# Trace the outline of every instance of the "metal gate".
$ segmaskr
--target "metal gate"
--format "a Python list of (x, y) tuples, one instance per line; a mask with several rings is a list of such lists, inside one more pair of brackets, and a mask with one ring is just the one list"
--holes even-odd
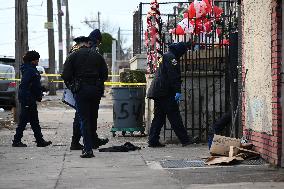
[[(151, 50), (145, 46), (145, 41), (147, 37), (145, 31), (147, 27), (146, 22), (148, 16), (147, 14), (151, 8), (149, 3), (140, 3), (139, 10), (134, 15), (134, 45), (134, 53), (147, 53), (147, 51), (155, 51), (161, 45), (159, 49), (163, 52), (167, 51), (168, 44), (175, 42), (185, 41), (186, 42), (190, 40), (194, 41), (193, 49), (181, 58), (182, 81), (183, 80), (182, 88), (183, 98), (180, 104), (180, 109), (184, 124), (187, 129), (189, 135), (193, 137), (197, 136), (204, 141), (207, 137), (210, 125), (211, 125), (226, 112), (232, 109), (232, 101), (236, 102), (238, 92), (233, 93), (235, 100), (231, 98), (232, 92), (238, 90), (237, 80), (234, 73), (237, 73), (237, 50), (232, 51), (231, 44), (237, 45), (237, 37), (231, 37), (237, 33), (237, 2), (233, 0), (218, 0), (208, 1), (212, 7), (210, 13), (203, 13), (207, 15), (202, 19), (195, 17), (190, 17), (190, 12), (194, 3), (194, 0), (190, 0), (186, 2), (167, 2), (159, 3), (160, 19), (159, 28), (159, 32), (161, 43), (153, 46)], [(164, 136), (164, 140), (174, 140), (174, 134), (170, 124), (166, 123), (163, 130)], [(152, 65), (156, 63), (152, 59), (149, 63), (151, 69), (147, 70), (153, 73), (155, 71)], [(180, 30), (182, 24), (184, 31)], [(231, 90), (233, 86), (236, 90)], [(228, 69), (233, 67), (234, 69)]]

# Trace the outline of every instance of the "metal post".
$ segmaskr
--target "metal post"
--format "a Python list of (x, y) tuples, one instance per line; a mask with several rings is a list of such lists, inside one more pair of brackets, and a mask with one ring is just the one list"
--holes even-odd
[(120, 32), (120, 28), (119, 26), (118, 33), (118, 38), (117, 43), (118, 41), (117, 48), (117, 59), (120, 60), (121, 60), (121, 43)]
[(66, 56), (67, 56), (69, 52), (71, 47), (70, 46), (70, 31), (69, 16), (69, 9), (68, 0), (65, 0), (66, 12), (66, 25), (65, 23), (66, 31)]
[[(19, 67), (22, 62), (22, 58), (25, 53), (28, 49), (28, 21), (27, 4), (27, 0), (16, 0), (15, 3), (15, 69), (16, 75), (15, 73), (16, 78), (20, 78), (20, 74)], [(16, 122), (20, 121), (19, 120), (20, 105), (18, 101), (18, 96), (19, 82), (17, 82), (16, 94), (16, 98), (15, 100), (16, 104), (16, 108), (14, 114), (14, 121)]]
[[(58, 59), (59, 65), (59, 73), (62, 73), (63, 69), (63, 49), (62, 32), (62, 17), (63, 13), (61, 9), (61, 0), (57, 0), (58, 16), (58, 47), (59, 53), (58, 51), (59, 55)], [(62, 83), (59, 83), (59, 88), (62, 89), (63, 87)]]
[[(116, 53), (116, 40), (112, 40), (112, 75), (116, 75), (117, 73), (117, 68)], [(112, 76), (112, 82), (113, 82), (117, 81), (117, 77), (116, 76)]]
[[(283, 113), (282, 114), (282, 146), (281, 163), (281, 167), (284, 167), (284, 128), (283, 124), (284, 118), (284, 113)], [(281, 69), (282, 69), (281, 72), (282, 74), (284, 71), (283, 65), (284, 49), (284, 41), (283, 43), (284, 36), (284, 32), (282, 32), (282, 43), (281, 47), (282, 45), (281, 62), (281, 66), (282, 64)], [(283, 84), (282, 82), (281, 88), (281, 103), (282, 113), (283, 111), (284, 103), (284, 97), (283, 99), (284, 92), (284, 88)], [(284, 6), (284, 2), (283, 0), (281, 4), (282, 12), (282, 28), (284, 25), (284, 9), (283, 11)], [(282, 81), (283, 83), (283, 74), (282, 76)]]
[[(47, 19), (48, 39), (48, 43), (49, 61), (49, 73), (55, 74), (55, 55), (54, 38), (54, 34), (53, 17), (53, 1), (51, 0), (47, 0)], [(49, 95), (56, 95), (56, 90), (55, 83), (53, 82), (49, 82)], [(53, 80), (48, 80), (51, 81)]]
[(98, 12), (98, 29), (100, 30), (101, 29), (100, 26), (100, 12)]

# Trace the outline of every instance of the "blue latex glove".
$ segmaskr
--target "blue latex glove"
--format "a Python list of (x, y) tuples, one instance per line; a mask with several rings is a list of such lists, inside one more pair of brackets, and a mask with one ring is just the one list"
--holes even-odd
[(179, 102), (181, 98), (181, 93), (176, 93), (175, 98), (176, 101)]

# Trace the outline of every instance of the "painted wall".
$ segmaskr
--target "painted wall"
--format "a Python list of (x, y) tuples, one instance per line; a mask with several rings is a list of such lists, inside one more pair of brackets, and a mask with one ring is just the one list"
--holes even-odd
[(243, 16), (242, 14), (243, 22), (243, 60), (245, 68), (248, 69), (245, 85), (245, 124), (247, 129), (251, 129), (255, 131), (270, 133), (272, 132), (272, 104), (271, 106), (272, 93), (271, 60), (271, 1), (263, 0), (245, 0), (243, 3)]

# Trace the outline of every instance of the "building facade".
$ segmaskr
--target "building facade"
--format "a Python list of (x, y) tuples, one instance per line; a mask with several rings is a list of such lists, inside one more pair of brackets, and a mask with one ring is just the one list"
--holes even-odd
[[(245, 86), (243, 94), (242, 114), (243, 136), (253, 143), (259, 153), (260, 152), (262, 157), (271, 163), (277, 165), (283, 165), (283, 124), (282, 114), (284, 103), (283, 97), (284, 93), (281, 80), (282, 72), (282, 57), (281, 53), (282, 41), (282, 0), (243, 0), (241, 3), (242, 42), (241, 46), (242, 56), (241, 56), (243, 75)], [(247, 75), (244, 74), (247, 69)]]

